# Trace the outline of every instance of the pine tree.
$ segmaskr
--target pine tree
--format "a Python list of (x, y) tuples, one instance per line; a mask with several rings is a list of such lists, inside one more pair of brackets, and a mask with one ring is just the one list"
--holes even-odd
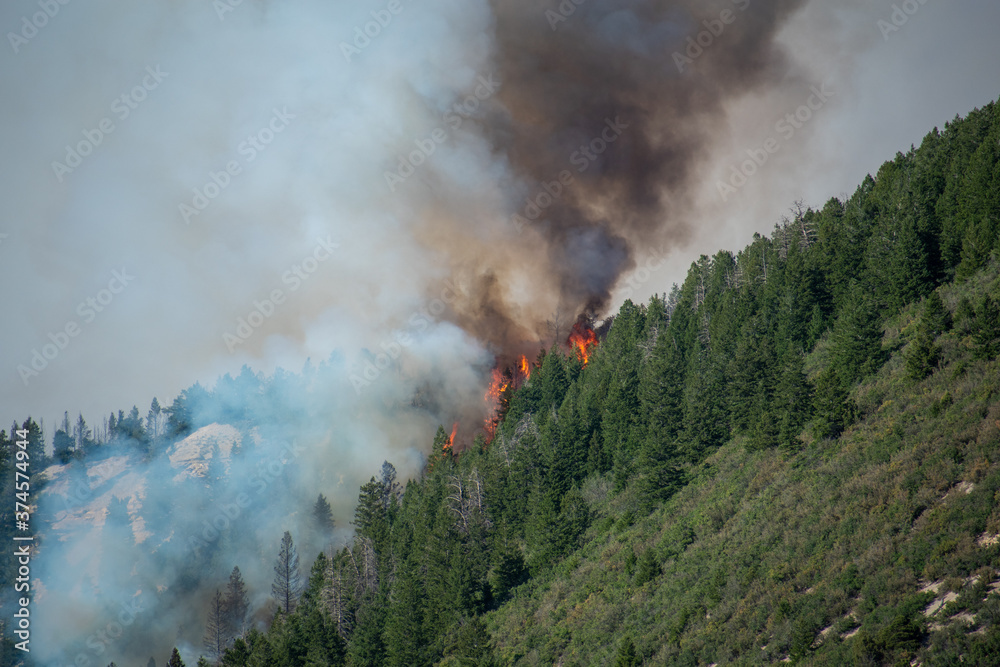
[(788, 453), (800, 449), (801, 443), (798, 437), (812, 413), (813, 407), (812, 389), (808, 382), (804, 370), (804, 356), (796, 352), (789, 352), (786, 356), (784, 368), (775, 391), (774, 405), (778, 423), (777, 441), (780, 448)]
[(563, 497), (561, 501), (560, 514), (558, 526), (560, 532), (553, 536), (557, 540), (556, 544), (560, 553), (565, 553), (574, 550), (578, 547), (581, 538), (590, 524), (591, 517), (590, 508), (578, 486), (574, 485)]
[(272, 595), (281, 610), (286, 614), (290, 614), (296, 607), (301, 590), (301, 583), (299, 569), (299, 558), (290, 533), (286, 531), (283, 536), (277, 561), (274, 568), (275, 578), (272, 587)]
[(935, 291), (928, 296), (922, 312), (922, 325), (925, 327), (932, 337), (936, 337), (950, 330), (952, 326), (952, 318), (950, 313), (943, 302), (939, 293)]
[(358, 610), (355, 629), (348, 648), (349, 661), (352, 666), (361, 667), (383, 667), (386, 663), (386, 646), (383, 634), (386, 622), (386, 600), (383, 594), (377, 593)]
[(224, 601), (227, 623), (232, 637), (241, 637), (245, 634), (250, 607), (249, 597), (246, 585), (238, 567), (234, 567), (231, 573), (227, 587)]
[(963, 296), (960, 300), (956, 309), (954, 320), (957, 330), (964, 335), (968, 334), (974, 329), (976, 314), (975, 309), (968, 297)]
[(147, 414), (146, 423), (146, 430), (149, 436), (154, 440), (160, 437), (162, 426), (162, 415), (163, 411), (157, 398), (155, 396), (151, 402), (150, 408)]
[(167, 663), (167, 667), (185, 667), (185, 664), (182, 660), (177, 648), (175, 647), (172, 652), (170, 657)]
[(497, 604), (505, 601), (513, 588), (525, 582), (527, 577), (527, 571), (523, 556), (518, 548), (508, 547), (497, 552), (494, 558), (494, 565), (490, 579), (492, 597)]
[(381, 475), (380, 479), (383, 489), (383, 500), (386, 511), (389, 512), (394, 502), (398, 502), (400, 493), (400, 486), (397, 481), (397, 472), (394, 466), (389, 461), (384, 461), (381, 468)]
[(117, 421), (113, 412), (109, 416), (106, 429), (107, 431), (107, 442), (112, 442), (118, 439), (118, 434)]
[(530, 513), (525, 526), (525, 538), (527, 546), (528, 564), (533, 575), (551, 566), (559, 555), (560, 547), (552, 537), (561, 533), (559, 505), (551, 491), (537, 483), (532, 490), (529, 501)]
[(71, 434), (72, 432), (68, 416), (68, 412), (64, 412), (64, 416), (62, 424), (59, 429), (55, 432), (53, 439), (53, 453), (56, 460), (63, 464), (68, 463), (72, 457), (72, 452), (75, 442)]
[(479, 616), (466, 619), (463, 619), (455, 626), (446, 639), (444, 651), (445, 659), (442, 664), (473, 665), (485, 665), (490, 655), (490, 638), (484, 622)]
[(648, 548), (639, 559), (637, 566), (634, 582), (635, 586), (642, 586), (658, 577), (662, 572), (661, 566), (658, 560), (654, 548)]
[(77, 450), (85, 453), (89, 451), (94, 444), (92, 437), (92, 432), (81, 414), (78, 414), (78, 418), (74, 427), (73, 435), (75, 442), (75, 446)]
[(388, 618), (385, 630), (385, 639), (387, 647), (387, 665), (403, 667), (425, 663), (425, 648), (426, 640), (423, 635), (425, 604), (423, 588), (418, 576), (417, 558), (411, 556), (400, 568), (390, 597)]
[(345, 645), (337, 630), (335, 622), (321, 608), (312, 608), (301, 622), (301, 636), (306, 649), (306, 653), (303, 663), (306, 667), (316, 666), (331, 667), (344, 665)]
[(683, 472), (679, 465), (680, 458), (673, 443), (656, 432), (649, 432), (639, 453), (636, 485), (646, 511), (651, 511), (657, 504), (670, 498), (682, 486)]
[(976, 358), (989, 360), (995, 358), (1000, 351), (1000, 311), (995, 301), (988, 294), (981, 301), (977, 308), (972, 337), (975, 345), (974, 352)]
[(853, 301), (840, 316), (835, 325), (833, 335), (833, 360), (840, 370), (844, 382), (850, 385), (872, 374), (882, 366), (885, 358), (881, 343), (883, 335), (879, 313), (871, 299), (856, 291)]
[(232, 647), (226, 649), (221, 662), (222, 667), (247, 667), (251, 655), (250, 648), (245, 640), (241, 638), (237, 638), (233, 643)]
[(816, 416), (815, 435), (820, 438), (837, 438), (846, 427), (850, 419), (851, 409), (849, 402), (849, 392), (845, 388), (835, 365), (831, 364), (817, 379), (815, 401), (815, 412)]
[(614, 667), (638, 667), (641, 663), (637, 654), (635, 646), (631, 637), (625, 636), (620, 643), (618, 651), (615, 658)]
[(937, 364), (940, 357), (940, 349), (935, 343), (929, 330), (921, 325), (915, 339), (904, 355), (907, 372), (910, 378), (916, 381), (922, 380), (928, 376)]
[(385, 554), (389, 533), (389, 523), (388, 514), (385, 504), (385, 486), (372, 476), (369, 481), (361, 487), (358, 502), (355, 511), (354, 525), (358, 535), (370, 539), (378, 556)]
[(317, 608), (321, 607), (323, 590), (326, 588), (326, 581), (328, 566), (326, 554), (320, 552), (314, 562), (311, 569), (309, 578), (301, 599), (301, 606), (303, 610)]
[(319, 494), (316, 502), (313, 507), (313, 516), (314, 524), (316, 528), (322, 536), (329, 536), (335, 526), (332, 509), (330, 504), (323, 494)]
[(30, 469), (32, 477), (42, 473), (48, 462), (48, 458), (45, 453), (45, 448), (44, 439), (41, 427), (30, 417), (24, 421), (19, 429), (12, 429), (11, 437), (16, 441), (21, 439), (20, 435), (15, 432), (18, 430), (26, 431), (26, 438), (27, 442), (26, 449), (31, 464)]
[(562, 403), (569, 386), (569, 380), (566, 370), (566, 362), (564, 358), (557, 350), (554, 349), (545, 356), (537, 376), (540, 381), (539, 425), (541, 426)]

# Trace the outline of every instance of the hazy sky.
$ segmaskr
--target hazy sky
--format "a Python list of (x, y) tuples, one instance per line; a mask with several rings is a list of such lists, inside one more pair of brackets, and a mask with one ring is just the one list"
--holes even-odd
[[(445, 294), (448, 280), (469, 269), (448, 239), (458, 230), (480, 246), (528, 267), (547, 261), (532, 243), (501, 224), (510, 211), (507, 168), (471, 119), (452, 124), (445, 114), (456, 101), (492, 96), (494, 11), (486, 0), (403, 0), (375, 38), (355, 42), (357, 31), (391, 3), (378, 1), (346, 4), (308, 0), (270, 1), (68, 2), (49, 18), (35, 1), (16, 0), (0, 7), (5, 43), (0, 49), (0, 151), (0, 261), (5, 268), (0, 300), (4, 326), (0, 347), (0, 427), (30, 415), (44, 418), (49, 438), (64, 409), (93, 421), (137, 403), (143, 415), (154, 394), (165, 404), (194, 381), (208, 382), (247, 363), (257, 369), (301, 368), (305, 359), (378, 348)], [(813, 206), (854, 190), (864, 175), (954, 117), (995, 99), (1000, 89), (1000, 6), (992, 0), (927, 0), (926, 4), (868, 1), (809, 4), (781, 28), (787, 68), (770, 72), (777, 83), (730, 100), (698, 162), (699, 177), (684, 215), (695, 232), (683, 247), (640, 247), (639, 265), (660, 267), (651, 273), (630, 273), (633, 299), (668, 290), (699, 254), (745, 246), (754, 231), (768, 232), (797, 198)], [(722, 201), (717, 183), (771, 137), (781, 148), (745, 185)], [(432, 170), (439, 189), (482, 215), (447, 226), (423, 192)], [(437, 146), (424, 171), (391, 185), (384, 176), (418, 140)], [(778, 130), (778, 122), (807, 102), (816, 86), (823, 102), (791, 137)], [(533, 301), (531, 270), (505, 286), (532, 313), (551, 305)]]

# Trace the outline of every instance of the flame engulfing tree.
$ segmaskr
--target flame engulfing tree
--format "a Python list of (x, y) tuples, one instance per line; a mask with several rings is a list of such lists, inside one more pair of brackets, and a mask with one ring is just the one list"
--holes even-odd
[(588, 324), (581, 320), (576, 322), (573, 326), (567, 342), (572, 351), (576, 354), (577, 358), (586, 366), (594, 349), (598, 343), (597, 337), (594, 331)]

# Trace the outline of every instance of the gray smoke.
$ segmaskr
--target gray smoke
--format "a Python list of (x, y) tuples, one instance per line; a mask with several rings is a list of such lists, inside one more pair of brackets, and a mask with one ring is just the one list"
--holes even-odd
[[(314, 360), (300, 381), (271, 380), (267, 407), (241, 393), (235, 403), (256, 405), (255, 423), (235, 428), (243, 455), (222, 452), (233, 433), (211, 425), (194, 460), (201, 474), (175, 479), (187, 463), (172, 449), (143, 462), (136, 454), (110, 454), (87, 471), (60, 469), (41, 511), (54, 525), (38, 561), (38, 657), (70, 664), (81, 652), (95, 664), (163, 659), (173, 644), (197, 650), (203, 630), (202, 602), (237, 564), (263, 607), (280, 533), (291, 529), (307, 563), (314, 555), (305, 513), (318, 492), (331, 497), (345, 539), (358, 487), (389, 458), (404, 478), (418, 473), (437, 425), (460, 422), (460, 440), (470, 441), (483, 415), (482, 388), (496, 357), (529, 353), (551, 343), (552, 313), (606, 315), (615, 286), (649, 247), (667, 255), (722, 225), (696, 208), (713, 149), (729, 141), (734, 108), (760, 97), (779, 101), (755, 112), (769, 123), (822, 78), (808, 74), (842, 43), (854, 50), (882, 40), (874, 21), (892, 8), (865, 9), (860, 20), (812, 5), (818, 21), (783, 36), (805, 0), (642, 1), (405, 0), (340, 6), (315, 0), (115, 3), (63, 3), (41, 20), (38, 2), (9, 3), (0, 8), (0, 25), (13, 34), (0, 75), (5, 95), (0, 126), (4, 207), (0, 253), (7, 274), (0, 296), (5, 316), (3, 401), (10, 419), (44, 415), (50, 439), (55, 414), (81, 411), (90, 421), (138, 402), (142, 415), (153, 393), (165, 404), (196, 380), (208, 385), (246, 365), (269, 374)], [(186, 549), (242, 493), (254, 500), (192, 561)], [(101, 654), (86, 643), (137, 600), (143, 608)], [(789, 171), (790, 145), (775, 160), (775, 180)], [(201, 423), (233, 421), (227, 412), (208, 411)]]

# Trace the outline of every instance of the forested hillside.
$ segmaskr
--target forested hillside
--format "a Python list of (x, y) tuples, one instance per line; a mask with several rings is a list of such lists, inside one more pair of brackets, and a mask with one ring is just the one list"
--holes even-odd
[(997, 255), (1000, 249), (1000, 108), (994, 103), (927, 135), (920, 147), (887, 163), (846, 201), (832, 199), (819, 210), (801, 208), (742, 251), (700, 258), (681, 287), (644, 305), (625, 303), (587, 363), (558, 347), (539, 357), (527, 382), (501, 395), (502, 421), (494, 438), (455, 455), (445, 429), (439, 431), (425, 475), (398, 493), (391, 481), (374, 478), (360, 490), (353, 545), (315, 563), (297, 609), (277, 617), (268, 634), (250, 633), (225, 654), (226, 665), (285, 664), (417, 665), (430, 664), (766, 664), (784, 660), (823, 664), (988, 664), (1000, 654), (1000, 596), (996, 595), (1000, 523), (1000, 395)]
[[(302, 554), (302, 582), (286, 575), (282, 603), (269, 630), (226, 631), (223, 665), (651, 665), (770, 664), (784, 660), (818, 665), (996, 664), (1000, 649), (1000, 386), (1000, 108), (994, 103), (927, 135), (920, 146), (886, 163), (845, 201), (832, 199), (819, 209), (800, 208), (738, 253), (722, 251), (693, 264), (683, 285), (640, 306), (626, 301), (586, 358), (559, 345), (540, 355), (526, 380), (511, 383), (500, 396), (501, 419), (494, 437), (456, 453), (446, 428), (439, 429), (424, 475), (399, 489), (390, 466), (360, 489), (351, 545), (327, 555)], [(278, 564), (291, 564), (292, 535)]]

